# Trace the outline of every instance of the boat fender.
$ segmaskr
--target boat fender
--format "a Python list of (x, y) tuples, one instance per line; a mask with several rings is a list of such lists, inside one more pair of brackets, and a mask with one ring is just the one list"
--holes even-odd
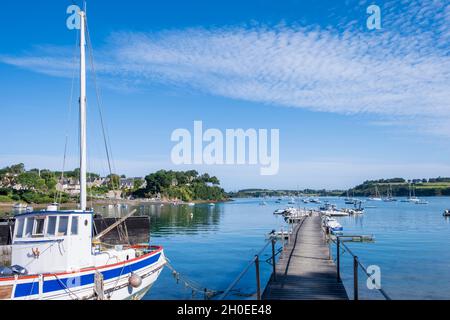
[(12, 269), (7, 267), (4, 267), (0, 266), (0, 277), (5, 277), (14, 275), (14, 273)]
[(142, 279), (139, 275), (132, 273), (129, 278), (129, 285), (134, 288), (138, 288), (140, 287), (142, 283)]
[(15, 275), (28, 275), (28, 270), (25, 268), (18, 265), (15, 265), (11, 267), (11, 269)]

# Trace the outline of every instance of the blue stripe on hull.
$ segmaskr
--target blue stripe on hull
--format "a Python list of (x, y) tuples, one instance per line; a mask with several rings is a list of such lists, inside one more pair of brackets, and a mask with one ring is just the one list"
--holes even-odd
[[(83, 275), (80, 277), (74, 277), (45, 281), (43, 287), (43, 293), (46, 293), (63, 290), (67, 288), (75, 288), (81, 286), (89, 285), (94, 283), (94, 273)], [(162, 253), (158, 253), (158, 254), (124, 267), (123, 265), (117, 268), (101, 272), (103, 275), (105, 281), (115, 278), (125, 274), (133, 272), (148, 266), (158, 261)], [(19, 284), (16, 287), (14, 297), (19, 298), (39, 294), (39, 284), (36, 278), (34, 282)]]

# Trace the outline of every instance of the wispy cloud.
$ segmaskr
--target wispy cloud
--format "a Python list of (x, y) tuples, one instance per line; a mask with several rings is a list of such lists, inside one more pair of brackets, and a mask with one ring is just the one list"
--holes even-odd
[[(435, 134), (450, 134), (446, 129), (440, 130), (435, 124), (450, 119), (450, 5), (445, 0), (388, 2), (382, 6), (383, 31), (366, 31), (362, 25), (350, 20), (335, 28), (322, 28), (318, 26), (269, 26), (257, 25), (208, 29), (198, 28), (147, 33), (116, 33), (110, 36), (106, 45), (97, 51), (97, 70), (105, 79), (114, 79), (130, 86), (143, 87), (156, 83), (187, 87), (214, 95), (281, 106), (296, 107), (317, 111), (347, 114), (366, 113), (389, 116), (393, 119), (417, 117), (428, 121), (425, 129)], [(43, 47), (22, 56), (0, 56), (0, 61), (9, 64), (54, 76), (70, 76), (72, 63), (67, 48), (47, 48)], [(361, 4), (361, 15), (365, 15), (364, 0)], [(435, 126), (430, 130), (429, 125)]]

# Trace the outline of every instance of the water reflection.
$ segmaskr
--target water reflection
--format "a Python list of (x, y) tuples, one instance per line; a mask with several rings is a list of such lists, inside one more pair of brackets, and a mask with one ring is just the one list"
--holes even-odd
[(224, 205), (217, 205), (213, 207), (206, 205), (197, 205), (193, 207), (185, 205), (175, 205), (167, 204), (163, 205), (157, 204), (144, 204), (139, 206), (115, 205), (98, 206), (94, 208), (95, 212), (101, 214), (105, 217), (111, 217), (118, 218), (124, 216), (133, 210), (136, 210), (136, 214), (141, 216), (145, 215), (150, 217), (151, 225), (151, 233), (152, 237), (157, 237), (166, 236), (172, 234), (195, 234), (207, 231), (212, 232), (217, 231), (220, 223), (220, 219), (224, 211)]

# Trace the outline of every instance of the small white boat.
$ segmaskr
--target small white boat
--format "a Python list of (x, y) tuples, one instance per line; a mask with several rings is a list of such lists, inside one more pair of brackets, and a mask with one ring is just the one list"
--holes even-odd
[(16, 210), (26, 210), (27, 206), (26, 204), (21, 203), (17, 203), (13, 205), (13, 209)]
[(448, 209), (444, 211), (443, 216), (446, 217), (450, 217), (450, 209)]
[(327, 216), (335, 216), (340, 217), (349, 216), (350, 214), (349, 212), (334, 210), (329, 210), (325, 211), (321, 211), (321, 213)]
[(336, 219), (332, 218), (326, 217), (323, 222), (325, 227), (329, 229), (330, 232), (341, 232), (343, 231), (343, 227), (342, 226)]
[(195, 203), (188, 203), (187, 205), (191, 207), (194, 207), (195, 205)]
[(402, 202), (414, 203), (416, 204), (422, 201), (420, 199), (416, 197), (415, 192), (415, 188), (412, 188), (410, 184), (409, 189), (409, 196), (408, 198), (401, 201)]
[(209, 203), (210, 208), (211, 207), (215, 207), (217, 205), (214, 203)]
[(357, 215), (364, 214), (364, 210), (363, 208), (359, 209), (360, 208), (356, 208), (354, 209), (342, 209), (341, 211), (349, 213), (349, 215)]
[(380, 195), (378, 188), (377, 184), (376, 186), (375, 184), (375, 195), (368, 198), (370, 199), (367, 200), (372, 201), (383, 201), (383, 200)]
[(285, 213), (285, 210), (283, 209), (278, 209), (274, 211), (274, 214), (277, 215), (281, 215)]
[(350, 197), (349, 195), (349, 191), (347, 191), (347, 195), (345, 199), (344, 200), (345, 204), (355, 204), (356, 199), (355, 201), (355, 199)]
[(397, 200), (398, 199), (394, 198), (393, 193), (392, 186), (393, 185), (389, 184), (389, 190), (388, 188), (386, 198), (383, 199), (384, 202), (396, 202)]

